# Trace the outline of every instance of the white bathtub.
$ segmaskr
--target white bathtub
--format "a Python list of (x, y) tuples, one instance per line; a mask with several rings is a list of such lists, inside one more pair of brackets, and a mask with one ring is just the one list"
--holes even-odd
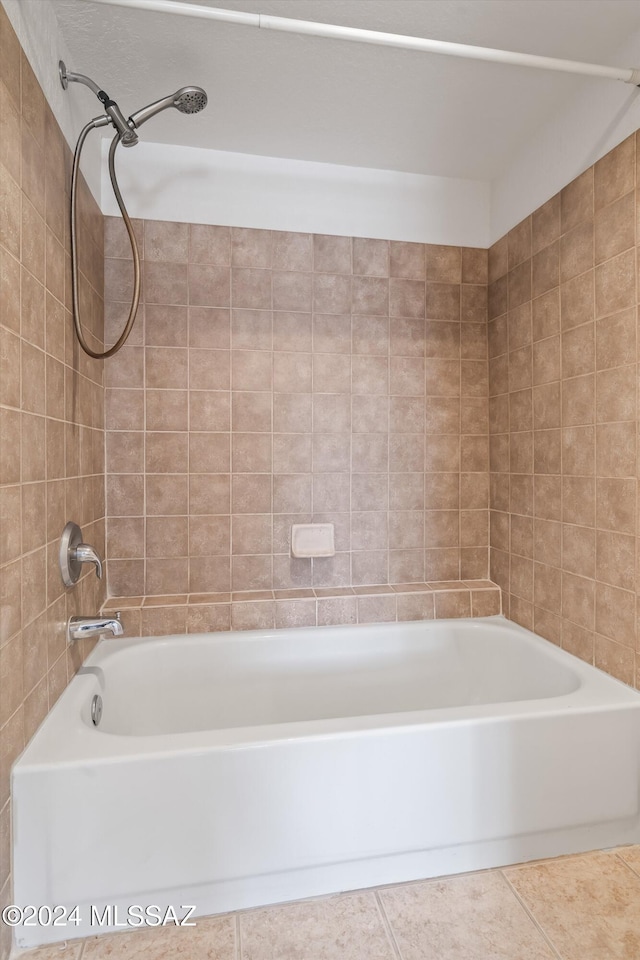
[[(483, 619), (107, 641), (100, 643), (18, 761), (13, 770), (15, 903), (79, 906), (80, 926), (17, 927), (17, 942), (27, 947), (115, 927), (89, 928), (90, 905), (118, 907), (120, 920), (130, 905), (194, 906), (200, 915), (326, 893), (481, 868), (640, 840), (640, 694), (500, 617)], [(97, 729), (91, 722), (91, 701), (97, 692), (103, 697), (104, 715)]]

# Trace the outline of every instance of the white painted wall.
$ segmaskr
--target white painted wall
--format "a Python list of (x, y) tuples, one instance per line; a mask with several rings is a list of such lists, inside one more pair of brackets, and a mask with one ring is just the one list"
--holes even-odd
[[(118, 168), (123, 192), (132, 216), (156, 219), (214, 223), (229, 225), (483, 247), (489, 243), (489, 184), (479, 180), (463, 180), (305, 161), (288, 160), (196, 148), (141, 142), (135, 149), (118, 151)], [(59, 58), (75, 69), (57, 23), (53, 4), (39, 0), (1, 0), (64, 135), (72, 149), (83, 124), (100, 112), (91, 92), (77, 84), (65, 93), (60, 86), (57, 68)], [(106, 162), (109, 140), (94, 134), (87, 139), (82, 168), (91, 190), (106, 214), (118, 214), (109, 182)]]
[[(505, 172), (492, 182), (461, 180), (300, 161), (284, 160), (200, 149), (143, 143), (120, 161), (125, 185), (136, 215), (153, 218), (376, 237), (470, 246), (489, 246), (624, 139), (640, 127), (640, 88), (611, 81), (586, 80), (581, 93), (536, 130), (529, 130), (518, 152), (505, 159)], [(640, 66), (640, 31), (636, 32), (609, 60), (613, 63)], [(103, 169), (103, 209), (109, 213), (117, 212), (105, 189), (106, 173)]]
[[(87, 88), (76, 87), (65, 93), (60, 83), (58, 72), (58, 61), (62, 58), (73, 71), (68, 49), (59, 29), (53, 5), (45, 0), (0, 0), (4, 7), (48, 102), (69, 145), (73, 149), (82, 126), (90, 119), (100, 113), (100, 105)], [(100, 196), (100, 147), (98, 134), (88, 139), (83, 155), (82, 170), (93, 194), (98, 203)]]
[[(142, 218), (202, 223), (480, 247), (488, 245), (489, 209), (489, 185), (483, 181), (460, 180), (313, 162), (279, 159), (190, 147), (169, 146), (141, 141), (135, 148), (118, 150), (117, 163), (119, 181), (131, 215)], [(110, 216), (118, 213), (106, 169), (107, 141), (103, 142), (102, 210)]]
[[(588, 80), (580, 95), (573, 100), (570, 107), (552, 116), (539, 130), (532, 130), (518, 153), (510, 158), (504, 174), (492, 183), (490, 241), (494, 242), (633, 132), (640, 127), (640, 88), (611, 81)], [(631, 66), (640, 66), (640, 31), (633, 35), (610, 61)]]
[[(176, 220), (487, 247), (640, 126), (640, 89), (617, 83), (589, 80), (569, 107), (550, 117), (540, 129), (529, 131), (518, 152), (505, 160), (505, 172), (492, 182), (454, 179), (305, 161), (286, 160), (236, 153), (142, 142), (134, 150), (118, 152), (123, 191), (134, 216)], [(62, 58), (74, 69), (58, 26), (53, 4), (40, 0), (1, 0), (69, 145), (73, 147), (83, 123), (100, 112), (91, 92), (77, 84), (65, 93), (58, 82), (57, 63)], [(88, 138), (83, 169), (91, 190), (106, 214), (118, 213), (109, 186), (105, 160), (108, 143), (97, 134)], [(640, 66), (640, 31), (630, 37), (610, 62)]]

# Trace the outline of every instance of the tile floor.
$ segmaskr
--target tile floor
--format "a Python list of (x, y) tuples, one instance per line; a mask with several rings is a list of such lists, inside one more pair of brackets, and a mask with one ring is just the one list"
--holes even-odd
[(78, 943), (16, 954), (25, 960), (640, 960), (640, 845), (441, 879), (417, 882), (264, 908), (198, 921), (196, 928), (172, 928), (94, 937)]

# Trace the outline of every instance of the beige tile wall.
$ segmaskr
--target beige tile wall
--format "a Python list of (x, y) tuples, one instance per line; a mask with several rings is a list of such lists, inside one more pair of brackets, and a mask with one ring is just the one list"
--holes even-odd
[[(82, 523), (87, 539), (104, 549), (104, 452), (102, 367), (79, 355), (73, 340), (69, 308), (68, 179), (71, 156), (3, 9), (0, 4), (0, 905), (10, 901), (10, 832), (9, 767), (76, 670), (85, 650), (66, 651), (65, 618), (73, 612), (93, 613), (102, 600), (95, 577), (84, 578), (78, 588), (65, 594), (57, 563), (57, 542), (67, 517)], [(81, 211), (83, 267), (82, 298), (93, 343), (101, 342), (103, 255), (102, 216), (83, 184)], [(9, 955), (9, 928), (0, 923), (0, 958)]]
[[(144, 303), (130, 344), (106, 367), (107, 487), (109, 587), (112, 596), (336, 586), (486, 577), (488, 566), (488, 387), (486, 327), (487, 251), (180, 223), (146, 222), (136, 224), (144, 257)], [(124, 317), (131, 288), (131, 267), (121, 222), (107, 218), (105, 239), (107, 334), (113, 338)], [(336, 529), (336, 558), (312, 561), (290, 559), (289, 535), (292, 522), (333, 521)]]
[(628, 683), (638, 685), (636, 604), (637, 600), (637, 432), (638, 428), (637, 363), (637, 137), (631, 136), (490, 248), (489, 318), (491, 466), (491, 574), (504, 590), (504, 609), (515, 620)]

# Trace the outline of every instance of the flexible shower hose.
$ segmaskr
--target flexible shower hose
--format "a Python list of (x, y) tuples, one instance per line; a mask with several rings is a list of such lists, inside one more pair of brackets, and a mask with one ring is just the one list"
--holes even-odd
[(106, 359), (117, 353), (127, 340), (134, 323), (140, 299), (140, 258), (137, 243), (132, 225), (117, 182), (114, 159), (116, 150), (121, 138), (118, 132), (112, 140), (109, 152), (108, 165), (111, 183), (128, 235), (132, 250), (134, 273), (133, 295), (129, 315), (122, 333), (114, 345), (104, 352), (97, 352), (89, 347), (84, 337), (80, 320), (78, 285), (77, 241), (77, 185), (81, 153), (88, 133), (104, 123), (104, 117), (99, 117), (89, 122), (80, 133), (74, 154), (71, 183), (71, 253), (73, 316), (74, 327), (79, 343), (86, 354), (95, 359)]

